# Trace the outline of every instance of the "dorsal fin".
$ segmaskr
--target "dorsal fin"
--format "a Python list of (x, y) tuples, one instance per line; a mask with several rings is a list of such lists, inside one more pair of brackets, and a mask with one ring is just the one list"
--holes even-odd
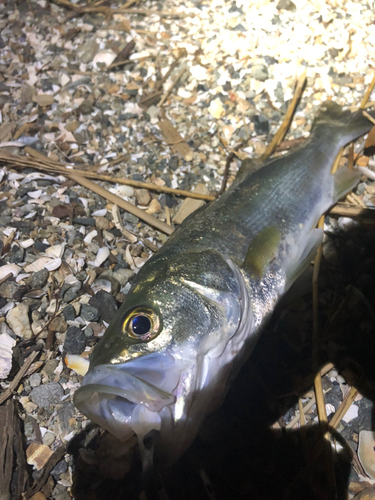
[(275, 257), (281, 238), (281, 234), (278, 228), (274, 226), (271, 226), (264, 229), (259, 233), (255, 237), (250, 244), (242, 267), (244, 268), (256, 277), (260, 279), (263, 277), (265, 270), (268, 265)]

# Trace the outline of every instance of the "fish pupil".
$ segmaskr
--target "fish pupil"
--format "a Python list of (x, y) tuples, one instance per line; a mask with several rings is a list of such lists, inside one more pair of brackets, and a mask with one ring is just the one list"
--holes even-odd
[(140, 315), (135, 317), (132, 321), (132, 330), (135, 335), (143, 335), (149, 333), (149, 332), (151, 328), (151, 322), (149, 318), (146, 316)]

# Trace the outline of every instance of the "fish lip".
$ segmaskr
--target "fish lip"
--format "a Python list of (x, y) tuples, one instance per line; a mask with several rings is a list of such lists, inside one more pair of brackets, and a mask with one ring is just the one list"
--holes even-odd
[(175, 390), (180, 378), (180, 369), (174, 356), (168, 353), (152, 353), (121, 364), (107, 364), (92, 366), (84, 378), (81, 387), (74, 393), (74, 403), (83, 414), (122, 441), (127, 441), (135, 432), (138, 436), (146, 430), (159, 429), (165, 419), (169, 420), (174, 405), (176, 401)]
[[(154, 385), (131, 373), (131, 370), (119, 370), (113, 365), (101, 365), (96, 367), (84, 377), (81, 387), (75, 393), (74, 399), (75, 403), (78, 408), (95, 392), (103, 396), (106, 394), (111, 397), (117, 397), (134, 404), (143, 406), (149, 410), (156, 412), (160, 411), (163, 407), (174, 403), (175, 399), (174, 395)], [(112, 380), (112, 384), (108, 383)]]

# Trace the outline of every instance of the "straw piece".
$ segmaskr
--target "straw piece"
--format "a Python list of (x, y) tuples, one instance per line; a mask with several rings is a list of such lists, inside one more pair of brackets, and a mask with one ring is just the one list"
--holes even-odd
[(163, 105), (171, 93), (173, 89), (177, 84), (180, 79), (187, 69), (185, 66), (184, 68), (182, 68), (178, 75), (176, 77), (171, 86), (163, 97), (158, 104), (158, 107), (164, 106)]
[(69, 173), (68, 176), (73, 180), (103, 197), (139, 218), (148, 224), (169, 235), (173, 233), (173, 228), (156, 218), (148, 214), (144, 211), (119, 197), (113, 194), (86, 178), (75, 173)]
[[(306, 414), (312, 407), (316, 402), (316, 400), (314, 396), (303, 408), (303, 413)], [(286, 425), (286, 429), (292, 429), (300, 419), (300, 415), (298, 414)]]
[(291, 121), (293, 117), (295, 110), (300, 98), (302, 95), (306, 80), (306, 69), (303, 74), (299, 78), (297, 82), (296, 89), (291, 103), (289, 106), (284, 118), (283, 122), (270, 143), (261, 157), (263, 161), (269, 158), (280, 144), (283, 140), (290, 126)]
[[(173, 228), (172, 228), (158, 219), (154, 217), (116, 195), (113, 194), (86, 178), (73, 171), (66, 170), (65, 175), (85, 187), (89, 189), (134, 215), (150, 225), (169, 235), (173, 232)], [(30, 154), (44, 162), (46, 157), (41, 153), (31, 148), (28, 148)]]
[(24, 362), (22, 366), (19, 370), (17, 374), (9, 385), (9, 387), (3, 391), (0, 397), (0, 405), (2, 405), (8, 398), (12, 396), (13, 393), (17, 388), (23, 377), (36, 357), (39, 353), (39, 351), (33, 351), (29, 356)]
[(360, 108), (360, 109), (364, 109), (366, 106), (369, 98), (375, 86), (375, 74), (369, 86), (366, 91), (361, 103)]
[(333, 416), (330, 422), (330, 427), (336, 429), (339, 424), (351, 405), (354, 401), (358, 394), (358, 392), (356, 388), (352, 387), (351, 388), (347, 393), (344, 398), (341, 404), (336, 412)]
[[(0, 151), (0, 160), (8, 163), (15, 168), (30, 167), (59, 173), (62, 175), (68, 175), (71, 171), (80, 175), (94, 179), (99, 180), (133, 186), (133, 187), (142, 188), (174, 195), (209, 201), (213, 201), (217, 198), (213, 196), (201, 194), (188, 191), (170, 188), (166, 186), (159, 186), (153, 183), (137, 181), (132, 179), (114, 177), (94, 172), (77, 169), (72, 170), (67, 168), (65, 164), (53, 161), (43, 155), (40, 157), (35, 154), (35, 150), (29, 147), (25, 147), (24, 151), (41, 161), (42, 164), (33, 161), (26, 157), (13, 155), (5, 151)], [(119, 162), (124, 158), (113, 160), (109, 165)]]

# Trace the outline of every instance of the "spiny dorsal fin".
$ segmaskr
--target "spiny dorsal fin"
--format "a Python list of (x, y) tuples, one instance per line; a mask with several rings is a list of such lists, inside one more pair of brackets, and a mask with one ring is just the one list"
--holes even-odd
[(271, 226), (264, 229), (259, 233), (255, 237), (250, 244), (242, 267), (247, 270), (256, 277), (260, 279), (263, 277), (266, 267), (274, 258), (281, 239), (281, 233), (275, 226)]

